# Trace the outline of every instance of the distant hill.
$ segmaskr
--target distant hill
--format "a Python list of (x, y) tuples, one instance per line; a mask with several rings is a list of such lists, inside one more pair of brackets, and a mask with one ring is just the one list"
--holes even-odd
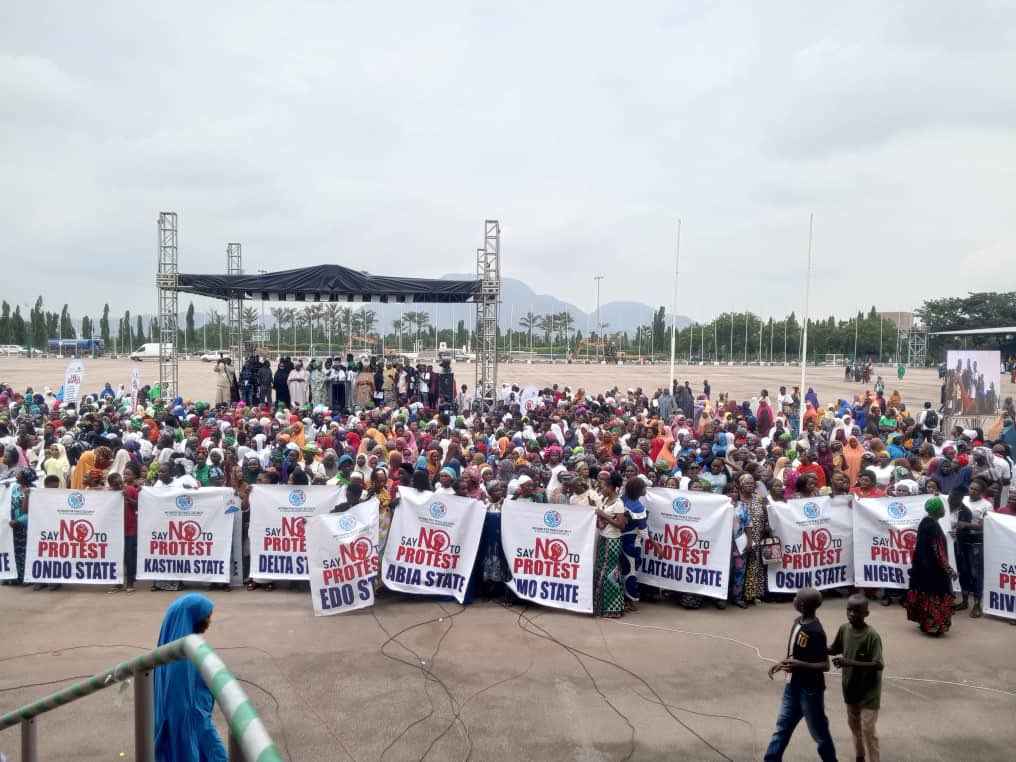
[[(595, 310), (588, 313), (569, 303), (550, 295), (536, 293), (525, 283), (515, 278), (503, 278), (499, 322), (502, 329), (506, 329), (514, 316), (514, 327), (518, 331), (520, 317), (530, 311), (540, 315), (568, 311), (575, 319), (575, 328), (585, 333), (594, 328), (596, 320)], [(632, 301), (613, 301), (600, 304), (600, 320), (608, 325), (608, 331), (622, 331), (633, 332), (638, 326), (651, 324), (653, 312), (659, 307)], [(476, 275), (462, 274), (446, 274), (441, 279), (452, 280), (472, 279)], [(678, 315), (676, 321), (679, 329), (691, 324), (691, 320), (683, 315)]]

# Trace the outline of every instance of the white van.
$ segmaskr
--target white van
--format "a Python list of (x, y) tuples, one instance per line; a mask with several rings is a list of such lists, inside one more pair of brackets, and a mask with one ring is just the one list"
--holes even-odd
[[(130, 360), (139, 361), (146, 359), (159, 360), (161, 350), (164, 345), (157, 343), (145, 343), (130, 353)], [(174, 351), (172, 345), (168, 345), (167, 351), (171, 354)]]

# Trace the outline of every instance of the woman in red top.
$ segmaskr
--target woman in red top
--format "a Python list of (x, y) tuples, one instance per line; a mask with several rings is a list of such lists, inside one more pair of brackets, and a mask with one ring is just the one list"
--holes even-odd
[(868, 470), (863, 470), (858, 478), (858, 486), (851, 488), (850, 493), (856, 497), (865, 498), (873, 498), (884, 497), (885, 493), (877, 487), (874, 473)]
[(816, 477), (817, 487), (820, 489), (827, 485), (825, 469), (821, 466), (812, 462), (809, 451), (804, 450), (798, 455), (800, 464), (797, 470), (798, 475), (812, 474)]
[(125, 467), (121, 484), (119, 479), (113, 480), (114, 474), (109, 476), (109, 489), (114, 490), (122, 490), (124, 505), (124, 547), (125, 585), (117, 585), (108, 592), (115, 593), (125, 589), (127, 593), (133, 593), (135, 589), (137, 558), (138, 507), (140, 470), (136, 463), (130, 462)]

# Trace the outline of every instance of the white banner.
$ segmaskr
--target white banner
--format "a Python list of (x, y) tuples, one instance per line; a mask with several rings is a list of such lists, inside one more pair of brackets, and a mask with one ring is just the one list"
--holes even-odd
[(139, 496), (137, 559), (137, 579), (227, 583), (230, 578), (229, 562), (233, 537), (233, 516), (238, 510), (231, 488), (205, 488), (194, 490), (180, 488), (169, 490), (142, 489)]
[(520, 598), (550, 607), (588, 613), (593, 611), (593, 576), (597, 535), (595, 514), (590, 506), (581, 506), (538, 504), (525, 501), (507, 501), (501, 515), (502, 548), (512, 575), (511, 587)]
[[(853, 523), (854, 559), (854, 577), (856, 586), (891, 589), (908, 589), (913, 550), (916, 543), (918, 526), (925, 516), (924, 504), (929, 498), (928, 494), (902, 497), (854, 499)], [(939, 522), (947, 538), (947, 547), (950, 563), (955, 568), (954, 542), (949, 538), (950, 517), (947, 512)]]
[(77, 403), (79, 399), (80, 391), (84, 376), (84, 364), (82, 360), (72, 360), (66, 368), (63, 389), (63, 404)]
[(131, 405), (130, 409), (132, 415), (136, 409), (138, 397), (141, 386), (140, 377), (140, 371), (139, 367), (135, 365), (132, 369), (130, 384), (130, 401)]
[(93, 490), (33, 489), (30, 496), (25, 578), (27, 582), (108, 585), (123, 583), (124, 536), (123, 492)]
[(984, 522), (984, 585), (982, 607), (985, 613), (1009, 619), (1016, 619), (1016, 517), (995, 513), (987, 513)]
[(773, 532), (781, 538), (783, 555), (781, 564), (767, 566), (769, 591), (775, 593), (791, 593), (806, 587), (812, 587), (821, 590), (854, 584), (854, 574), (852, 549), (853, 539), (850, 500), (824, 496), (814, 498), (790, 500), (786, 503), (771, 503), (768, 508), (769, 521)]
[(17, 579), (17, 571), (14, 550), (13, 529), (10, 525), (10, 485), (2, 485), (0, 489), (0, 579)]
[(646, 509), (649, 534), (656, 544), (646, 543), (638, 576), (639, 582), (664, 589), (703, 595), (723, 600), (728, 597), (733, 525), (733, 507), (726, 495), (658, 488), (651, 488), (643, 499)]
[(327, 513), (338, 503), (341, 492), (341, 487), (320, 485), (306, 486), (274, 485), (254, 484), (250, 496), (250, 521), (248, 531), (251, 563), (250, 576), (256, 579), (270, 579), (309, 580), (305, 521), (312, 516)]
[(451, 495), (436, 495), (432, 492), (420, 492), (411, 488), (399, 487), (400, 503), (394, 514), (383, 556), (383, 582), (389, 589), (409, 593), (453, 596), (459, 603), (463, 602), (479, 544), (486, 510), (480, 501)]
[(538, 387), (534, 385), (528, 385), (521, 391), (519, 399), (520, 408), (523, 413), (528, 413), (537, 407), (540, 401), (540, 391)]
[(343, 513), (315, 516), (307, 521), (308, 562), (310, 567), (310, 590), (315, 616), (325, 616), (347, 612), (374, 605), (374, 584), (379, 572), (379, 505), (376, 498), (353, 506)]

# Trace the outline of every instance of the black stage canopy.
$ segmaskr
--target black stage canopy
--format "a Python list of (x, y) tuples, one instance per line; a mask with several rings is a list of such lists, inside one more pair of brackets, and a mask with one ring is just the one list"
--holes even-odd
[(322, 265), (318, 266), (254, 275), (178, 274), (178, 290), (203, 296), (221, 299), (235, 298), (299, 302), (460, 303), (470, 301), (479, 291), (480, 283), (476, 281), (460, 281), (379, 276), (337, 265)]

